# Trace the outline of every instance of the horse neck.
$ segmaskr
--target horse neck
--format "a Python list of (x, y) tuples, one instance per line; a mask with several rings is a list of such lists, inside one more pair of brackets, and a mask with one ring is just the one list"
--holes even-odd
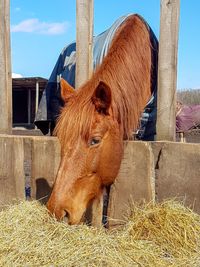
[(93, 81), (96, 85), (101, 80), (108, 84), (112, 92), (112, 102), (111, 109), (113, 118), (117, 120), (123, 130), (123, 134), (125, 138), (131, 138), (133, 131), (137, 128), (140, 116), (151, 94), (151, 46), (149, 33), (145, 24), (138, 16), (130, 16), (118, 31), (114, 39), (108, 54), (100, 67), (94, 75)]

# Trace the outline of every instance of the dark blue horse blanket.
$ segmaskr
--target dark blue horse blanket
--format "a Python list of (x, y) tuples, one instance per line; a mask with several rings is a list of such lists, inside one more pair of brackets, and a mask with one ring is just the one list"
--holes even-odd
[[(75, 87), (76, 49), (76, 43), (74, 42), (64, 48), (60, 55), (49, 79), (46, 87), (43, 93), (36, 116), (35, 121), (36, 126), (45, 134), (46, 134), (53, 130), (55, 126), (56, 120), (59, 114), (60, 109), (63, 105), (60, 94), (60, 79), (63, 78), (72, 86)], [(137, 138), (141, 140), (153, 140), (156, 133), (156, 121), (157, 99), (157, 72), (158, 50), (158, 42), (153, 32), (147, 23), (143, 20), (147, 27), (150, 33), (152, 48), (152, 75), (151, 73), (152, 86), (151, 90), (152, 92), (152, 96), (146, 106), (143, 112), (140, 120), (140, 124), (136, 134)], [(103, 59), (107, 54), (113, 38), (117, 30), (120, 26), (130, 15), (125, 16), (121, 17), (107, 30), (94, 38), (93, 49), (93, 65), (95, 70), (97, 66), (101, 63)]]

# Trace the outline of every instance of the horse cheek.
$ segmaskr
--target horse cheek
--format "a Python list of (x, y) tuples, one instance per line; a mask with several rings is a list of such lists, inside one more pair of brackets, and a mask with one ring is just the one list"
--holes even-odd
[(102, 147), (102, 149), (99, 162), (98, 172), (102, 180), (104, 185), (109, 185), (113, 183), (119, 171), (120, 166), (122, 157), (123, 149), (123, 143), (120, 141), (111, 139), (113, 140), (107, 140), (106, 144)]
[(90, 175), (90, 174), (94, 174), (97, 173), (97, 168), (99, 160), (99, 153), (98, 149), (94, 148), (89, 148), (89, 151), (87, 152), (86, 163), (86, 173)]

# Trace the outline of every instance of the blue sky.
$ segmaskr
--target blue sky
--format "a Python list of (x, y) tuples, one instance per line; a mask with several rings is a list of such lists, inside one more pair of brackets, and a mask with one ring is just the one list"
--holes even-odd
[[(47, 78), (49, 77), (59, 55), (64, 46), (75, 40), (76, 20), (76, 0), (70, 0), (11, 0), (10, 16), (11, 24), (11, 38), (12, 60), (12, 72), (21, 74), (24, 77), (32, 77), (37, 76)], [(180, 21), (179, 38), (178, 61), (178, 89), (193, 88), (200, 88), (200, 17), (199, 13), (200, 9), (200, 0), (181, 0)], [(123, 15), (131, 13), (137, 13), (143, 16), (150, 25), (159, 39), (160, 0), (125, 0), (121, 1), (111, 0), (94, 0), (94, 35), (98, 34), (110, 27), (117, 18)]]

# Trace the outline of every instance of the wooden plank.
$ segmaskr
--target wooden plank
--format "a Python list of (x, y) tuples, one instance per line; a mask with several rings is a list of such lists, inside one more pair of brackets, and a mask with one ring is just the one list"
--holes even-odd
[(32, 142), (32, 156), (31, 179), (31, 186), (32, 184), (31, 193), (31, 197), (35, 199), (40, 199), (42, 203), (46, 203), (50, 195), (53, 184), (56, 176), (60, 161), (60, 146), (57, 138), (49, 137), (33, 137)]
[(8, 0), (0, 0), (0, 122), (1, 120), (0, 127), (0, 133), (3, 134), (11, 134), (12, 130), (12, 90), (11, 67), (10, 44), (10, 14), (9, 16), (10, 1)]
[(7, 204), (11, 204), (14, 200), (18, 199), (22, 200), (25, 199), (25, 186), (24, 163), (24, 152), (23, 139), (19, 137), (1, 135), (0, 138), (0, 201), (1, 207)]
[(200, 172), (200, 144), (194, 144), (166, 142), (154, 142), (152, 146), (155, 159), (156, 185), (156, 195), (158, 201), (162, 201), (169, 198), (174, 198), (178, 197), (185, 201), (185, 204), (188, 206), (193, 207), (196, 212), (200, 213)]
[(76, 0), (76, 88), (80, 87), (87, 79), (91, 76), (93, 68), (93, 13), (93, 0)]
[(144, 142), (128, 142), (125, 145), (124, 157), (122, 161), (119, 173), (114, 183), (111, 187), (109, 199), (108, 212), (108, 217), (109, 221), (108, 225), (110, 229), (117, 226), (124, 225), (125, 217), (130, 215), (130, 211), (131, 203), (133, 202), (154, 201), (155, 199), (155, 192), (154, 159), (150, 143)]
[(179, 18), (180, 0), (161, 0), (160, 32), (159, 49), (158, 72), (158, 100), (157, 123), (157, 140), (162, 140), (175, 141), (175, 117), (176, 97), (177, 75), (177, 56), (178, 40), (179, 22)]

